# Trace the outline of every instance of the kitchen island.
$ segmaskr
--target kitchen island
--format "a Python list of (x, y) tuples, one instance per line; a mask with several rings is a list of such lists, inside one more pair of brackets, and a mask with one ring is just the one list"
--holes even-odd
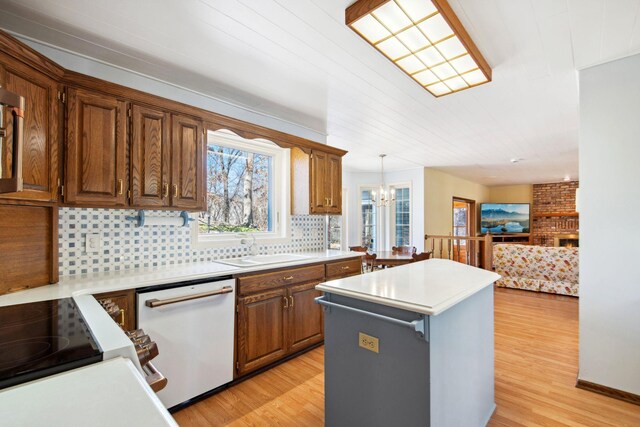
[(320, 284), (316, 288), (326, 294), (316, 301), (325, 307), (325, 419), (328, 426), (366, 425), (371, 426), (399, 425), (408, 426), (485, 426), (494, 411), (493, 284), (499, 278), (498, 274), (447, 260), (433, 259), (395, 268)]

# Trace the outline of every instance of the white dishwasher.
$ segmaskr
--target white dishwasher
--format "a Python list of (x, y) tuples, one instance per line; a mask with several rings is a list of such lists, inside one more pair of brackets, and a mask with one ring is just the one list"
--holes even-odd
[(154, 360), (155, 367), (168, 379), (167, 386), (159, 392), (158, 396), (166, 408), (173, 408), (179, 405), (188, 404), (190, 400), (233, 380), (235, 282), (230, 276), (198, 283), (193, 282), (157, 287), (137, 289), (138, 327), (153, 337), (158, 347), (159, 354)]

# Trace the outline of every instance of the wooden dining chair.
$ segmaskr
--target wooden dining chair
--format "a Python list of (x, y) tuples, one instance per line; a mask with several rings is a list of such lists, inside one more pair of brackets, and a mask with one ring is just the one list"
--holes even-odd
[(377, 254), (373, 253), (373, 254), (366, 253), (363, 257), (363, 273), (366, 273), (374, 271), (377, 268), (376, 263)]
[(350, 251), (363, 252), (367, 252), (368, 248), (365, 246), (350, 246), (349, 249)]
[(407, 255), (415, 254), (417, 250), (416, 247), (412, 246), (404, 245), (406, 246), (394, 246), (392, 247), (392, 251), (399, 254), (409, 254)]
[(412, 262), (414, 262), (426, 260), (431, 258), (432, 253), (430, 251), (426, 251), (428, 252), (416, 253), (412, 254)]

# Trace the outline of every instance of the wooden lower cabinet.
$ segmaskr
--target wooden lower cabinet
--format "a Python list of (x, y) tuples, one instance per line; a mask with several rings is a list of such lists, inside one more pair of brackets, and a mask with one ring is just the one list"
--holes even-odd
[(314, 299), (323, 294), (314, 287), (320, 282), (314, 282), (305, 284), (292, 286), (288, 291), (289, 303), (289, 347), (291, 352), (295, 352), (322, 341), (324, 337), (323, 311), (321, 306), (315, 303)]
[(323, 281), (345, 277), (360, 273), (360, 256), (324, 265), (320, 264), (273, 271), (239, 277), (238, 282), (236, 344), (236, 378), (273, 363), (287, 356), (324, 341), (324, 313), (321, 306), (315, 303), (314, 299), (323, 294), (314, 288)]
[(287, 289), (282, 289), (271, 290), (240, 298), (238, 302), (237, 319), (237, 374), (242, 375), (269, 364), (285, 356), (288, 352), (287, 333), (287, 313), (285, 304), (288, 308)]
[(124, 291), (119, 291), (96, 294), (94, 296), (98, 301), (106, 299), (109, 299), (119, 307), (121, 311), (121, 316), (118, 322), (122, 328), (126, 331), (134, 330), (136, 328), (135, 307), (135, 290), (122, 290)]

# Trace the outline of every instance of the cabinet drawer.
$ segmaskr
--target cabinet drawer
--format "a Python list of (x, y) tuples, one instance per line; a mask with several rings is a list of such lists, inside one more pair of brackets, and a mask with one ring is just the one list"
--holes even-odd
[(94, 294), (94, 298), (99, 301), (109, 299), (119, 307), (121, 311), (121, 316), (117, 323), (126, 331), (134, 330), (136, 325), (135, 316), (135, 290), (125, 290), (123, 291), (117, 291), (98, 294)]
[(238, 293), (244, 294), (261, 291), (272, 288), (294, 284), (308, 282), (316, 280), (321, 282), (324, 278), (324, 266), (321, 265), (307, 267), (283, 270), (275, 272), (254, 275), (238, 278)]
[(359, 258), (354, 258), (348, 260), (326, 264), (326, 280), (328, 280), (345, 277), (353, 275), (360, 274), (362, 269), (362, 260)]

